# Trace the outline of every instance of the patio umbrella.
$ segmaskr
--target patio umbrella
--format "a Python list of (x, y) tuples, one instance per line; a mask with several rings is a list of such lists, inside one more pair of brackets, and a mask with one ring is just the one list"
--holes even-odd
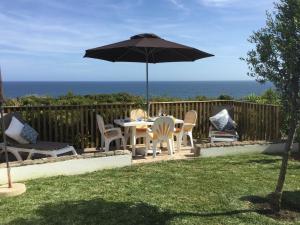
[(123, 41), (104, 46), (86, 50), (84, 57), (94, 58), (99, 59), (105, 60), (113, 62), (140, 62), (146, 64), (146, 91), (147, 111), (149, 116), (149, 96), (148, 73), (148, 63), (178, 62), (189, 61), (194, 61), (203, 58), (213, 56), (213, 55), (194, 48), (169, 41), (165, 40), (154, 34), (144, 33), (146, 34), (140, 34), (133, 36), (128, 40)]

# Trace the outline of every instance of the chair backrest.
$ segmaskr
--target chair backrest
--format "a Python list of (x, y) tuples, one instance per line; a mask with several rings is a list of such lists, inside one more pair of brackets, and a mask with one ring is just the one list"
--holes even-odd
[(185, 114), (184, 123), (182, 128), (183, 128), (182, 130), (186, 132), (188, 131), (192, 131), (194, 126), (195, 125), (190, 125), (192, 124), (196, 124), (197, 118), (197, 112), (195, 110), (191, 110), (189, 111)]
[(133, 109), (135, 110), (131, 110), (130, 115), (130, 119), (132, 120), (136, 120), (140, 118), (144, 118), (143, 119), (147, 118), (147, 112), (145, 110), (141, 109)]
[(104, 135), (105, 131), (105, 126), (104, 122), (103, 117), (98, 114), (97, 113), (96, 118), (98, 126), (99, 129), (101, 134)]
[(197, 118), (197, 112), (195, 110), (191, 110), (189, 111), (185, 114), (184, 123), (187, 123), (196, 124)]
[[(141, 109), (133, 109), (135, 110), (131, 110), (130, 115), (130, 119), (134, 121), (136, 121), (138, 119), (146, 119), (147, 117), (147, 112), (145, 110)], [(138, 126), (135, 128), (147, 128), (147, 125), (140, 125), (142, 126)]]
[(154, 122), (153, 127), (152, 125), (153, 139), (163, 140), (166, 140), (173, 137), (173, 136), (175, 125), (174, 119), (170, 117), (165, 116), (163, 117), (157, 118)]
[(218, 106), (213, 106), (212, 109), (212, 116), (216, 115), (218, 113), (224, 109), (228, 109), (227, 110), (231, 118), (234, 120), (234, 106), (232, 105), (220, 105)]

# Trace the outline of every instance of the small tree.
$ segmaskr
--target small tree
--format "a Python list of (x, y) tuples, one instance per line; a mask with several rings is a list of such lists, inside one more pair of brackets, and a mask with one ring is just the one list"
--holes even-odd
[(247, 53), (247, 58), (243, 60), (247, 62), (250, 71), (247, 75), (254, 77), (260, 82), (271, 81), (274, 85), (279, 93), (282, 100), (283, 109), (283, 113), (288, 123), (288, 132), (279, 175), (275, 191), (270, 195), (271, 205), (276, 212), (280, 211), (282, 194), (288, 163), (289, 155), (293, 142), (299, 119), (300, 94), (299, 90), (300, 78), (300, 0), (280, 0), (279, 3), (275, 3), (275, 12), (267, 14), (266, 26), (254, 33), (249, 39), (250, 43), (255, 44), (255, 48)]

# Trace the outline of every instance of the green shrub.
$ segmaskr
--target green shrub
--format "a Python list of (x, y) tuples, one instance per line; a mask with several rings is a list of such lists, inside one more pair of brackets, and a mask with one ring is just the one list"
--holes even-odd
[(268, 89), (260, 96), (253, 94), (248, 95), (241, 99), (243, 100), (255, 103), (264, 104), (270, 104), (279, 105), (281, 104), (281, 100), (280, 95), (276, 91), (272, 89)]

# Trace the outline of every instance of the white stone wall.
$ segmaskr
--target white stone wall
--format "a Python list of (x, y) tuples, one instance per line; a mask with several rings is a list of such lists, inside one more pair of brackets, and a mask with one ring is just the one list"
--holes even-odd
[[(123, 155), (116, 155), (105, 157), (99, 157), (78, 159), (74, 159), (63, 161), (46, 163), (40, 164), (36, 164), (23, 166), (11, 167), (11, 173), (13, 182), (28, 180), (38, 178), (54, 176), (63, 175), (71, 175), (82, 174), (99, 170), (128, 166), (132, 165), (132, 158), (131, 154), (125, 154)], [(7, 170), (3, 166), (0, 170), (0, 184), (4, 184), (7, 183)]]
[[(219, 147), (201, 148), (200, 158), (201, 157), (214, 157), (219, 156), (234, 155), (241, 154), (262, 153), (270, 153), (268, 154), (277, 153), (282, 153), (284, 150), (284, 143), (277, 143), (273, 144), (263, 144), (243, 145), (239, 145), (233, 146), (235, 145), (223, 147)], [(293, 146), (292, 152), (293, 151), (297, 151), (298, 149), (298, 145), (296, 142)]]

